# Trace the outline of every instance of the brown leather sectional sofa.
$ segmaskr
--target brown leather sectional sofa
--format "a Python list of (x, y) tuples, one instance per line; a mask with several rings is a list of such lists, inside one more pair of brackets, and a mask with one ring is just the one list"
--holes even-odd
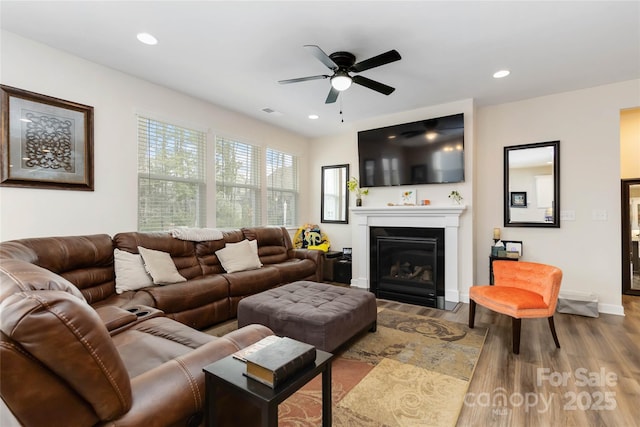
[[(323, 255), (320, 251), (294, 249), (286, 229), (277, 227), (256, 227), (224, 232), (221, 240), (195, 242), (175, 239), (167, 233), (119, 233), (112, 238), (108, 235), (32, 238), (0, 243), (0, 397), (0, 421), (14, 421), (26, 426), (86, 426), (99, 425), (122, 426), (195, 426), (201, 424), (204, 395), (203, 367), (273, 333), (267, 327), (250, 325), (219, 338), (197, 331), (236, 316), (238, 302), (244, 297), (296, 280), (321, 280)], [(169, 285), (149, 287), (117, 294), (115, 289), (114, 248), (137, 254), (137, 246), (169, 253), (179, 272), (187, 281)], [(261, 269), (225, 273), (214, 252), (228, 244), (245, 240), (257, 240)]]
[[(238, 301), (244, 297), (284, 284), (299, 280), (322, 281), (323, 253), (317, 250), (295, 249), (285, 228), (277, 227), (254, 227), (223, 232), (223, 239), (198, 242), (175, 239), (168, 233), (148, 233), (130, 232), (118, 233), (112, 238), (107, 234), (83, 236), (32, 238), (0, 243), (0, 260), (17, 259), (46, 269), (66, 279), (77, 287), (90, 305), (95, 308), (107, 305), (114, 305), (125, 308), (142, 304), (162, 310), (166, 316), (197, 329), (202, 329), (236, 317)], [(139, 246), (169, 253), (178, 271), (188, 281), (169, 285), (155, 286), (117, 294), (115, 285), (114, 248), (137, 254)], [(258, 241), (258, 257), (264, 266), (255, 270), (226, 273), (215, 254), (227, 244), (240, 242), (245, 239)]]

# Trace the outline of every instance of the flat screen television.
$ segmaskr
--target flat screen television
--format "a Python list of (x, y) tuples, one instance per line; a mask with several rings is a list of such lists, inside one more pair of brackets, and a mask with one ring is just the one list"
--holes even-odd
[(456, 183), (464, 181), (464, 115), (461, 113), (453, 115), (362, 131), (358, 132), (358, 146), (360, 181), (360, 187), (377, 187), (425, 184)]

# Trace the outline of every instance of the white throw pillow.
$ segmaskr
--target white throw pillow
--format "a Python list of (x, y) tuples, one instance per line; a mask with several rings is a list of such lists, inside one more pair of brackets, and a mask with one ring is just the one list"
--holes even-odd
[(135, 254), (117, 249), (114, 249), (114, 267), (116, 279), (116, 293), (120, 294), (126, 291), (139, 289), (153, 285), (153, 280), (146, 271), (144, 265), (142, 258), (139, 254)]
[(217, 251), (215, 253), (219, 259), (222, 266), (227, 273), (231, 273), (241, 271), (257, 269), (261, 267), (262, 265), (257, 254), (257, 240), (244, 240), (238, 243), (228, 244), (224, 248)]
[(257, 255), (258, 255), (258, 249), (257, 240), (251, 240), (245, 239), (245, 240), (235, 243), (229, 243), (224, 246), (227, 247), (232, 247), (239, 245), (239, 247), (245, 247), (247, 243), (248, 242), (252, 251)]
[(171, 284), (181, 282), (185, 282), (187, 279), (180, 275), (169, 253), (145, 248), (138, 246), (138, 250), (144, 262), (145, 268), (153, 279), (153, 283), (159, 285)]

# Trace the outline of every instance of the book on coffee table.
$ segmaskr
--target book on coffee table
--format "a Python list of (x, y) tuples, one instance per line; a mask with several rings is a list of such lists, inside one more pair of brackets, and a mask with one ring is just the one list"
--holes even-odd
[(246, 363), (246, 371), (245, 375), (250, 378), (258, 381), (270, 387), (275, 388), (293, 375), (310, 365), (316, 360), (316, 348), (309, 344), (305, 343), (286, 337), (282, 338), (255, 352), (245, 355)]
[(233, 357), (246, 363), (246, 356), (259, 350), (267, 346), (280, 340), (281, 337), (274, 335), (270, 335), (234, 353), (233, 352)]

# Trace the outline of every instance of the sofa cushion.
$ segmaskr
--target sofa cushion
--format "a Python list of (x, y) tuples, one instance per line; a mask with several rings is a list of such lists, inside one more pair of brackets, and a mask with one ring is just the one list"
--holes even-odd
[(213, 301), (226, 300), (229, 295), (229, 288), (227, 280), (221, 275), (213, 275), (200, 278), (191, 279), (186, 282), (176, 285), (178, 289), (174, 286), (162, 286), (149, 288), (139, 292), (151, 295), (153, 299), (153, 306), (163, 311), (167, 314), (191, 310), (204, 305)]
[(168, 253), (160, 251), (144, 248), (139, 246), (138, 250), (144, 262), (145, 269), (153, 279), (154, 284), (162, 285), (183, 282), (185, 282), (187, 279), (180, 275), (171, 257)]
[(240, 230), (228, 230), (223, 232), (223, 239), (195, 243), (195, 252), (202, 269), (202, 275), (219, 274), (225, 272), (215, 252), (225, 247), (227, 244), (240, 242), (246, 238)]
[(288, 283), (300, 280), (309, 280), (309, 278), (313, 278), (316, 273), (317, 267), (315, 262), (309, 259), (302, 259), (295, 258), (279, 263), (269, 265), (275, 268), (280, 272), (282, 283)]
[(57, 290), (66, 292), (75, 296), (85, 303), (86, 301), (79, 289), (70, 282), (62, 277), (48, 270), (20, 259), (3, 259), (0, 263), (0, 302), (9, 296), (22, 291), (49, 290)]
[(187, 279), (189, 279), (202, 276), (202, 270), (198, 261), (195, 255), (195, 242), (176, 239), (171, 236), (168, 232), (126, 232), (116, 234), (113, 238), (114, 247), (132, 253), (139, 253), (138, 246), (145, 248), (169, 253), (180, 275)]
[(258, 257), (258, 249), (256, 240), (244, 240), (240, 242), (226, 245), (226, 247), (215, 252), (219, 259), (223, 267), (227, 273), (232, 273), (241, 271), (252, 270), (262, 267), (262, 263)]
[(256, 240), (258, 243), (258, 253), (261, 262), (265, 265), (283, 262), (289, 259), (289, 251), (292, 247), (290, 236), (284, 227), (269, 226), (265, 227), (242, 228), (242, 231), (245, 237), (250, 240)]
[(79, 289), (89, 304), (93, 304), (116, 294), (115, 289), (115, 277), (113, 265), (113, 249), (111, 237), (105, 234), (94, 235), (30, 238), (1, 243), (0, 257), (5, 258), (22, 259), (53, 272), (67, 280)]
[(153, 279), (147, 272), (143, 261), (141, 255), (135, 254), (120, 250), (116, 248), (114, 251), (114, 264), (116, 279), (116, 292), (120, 294), (126, 291), (139, 289), (153, 285)]

